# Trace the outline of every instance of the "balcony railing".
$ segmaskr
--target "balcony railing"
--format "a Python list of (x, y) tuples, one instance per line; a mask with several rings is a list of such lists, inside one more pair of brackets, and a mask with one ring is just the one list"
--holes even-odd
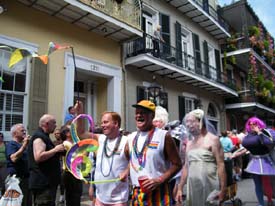
[(229, 31), (229, 26), (221, 16), (217, 13), (217, 9), (213, 8), (212, 6), (208, 4), (208, 1), (198, 0), (191, 0), (199, 6), (209, 15), (213, 18), (227, 31)]
[(140, 0), (130, 1), (109, 0), (77, 0), (93, 8), (102, 12), (119, 20), (122, 22), (127, 23), (127, 24), (136, 28), (139, 29), (141, 28), (141, 5)]
[(242, 49), (250, 48), (251, 46), (249, 40), (249, 39), (242, 35), (235, 35), (228, 39), (226, 43), (221, 45), (221, 47), (222, 53), (226, 52), (230, 52)]
[[(131, 41), (126, 44), (126, 53), (127, 57), (133, 57), (142, 54), (149, 54), (167, 63), (171, 64), (184, 71), (188, 72), (191, 76), (196, 75), (213, 82), (222, 84), (236, 91), (236, 82), (232, 79), (228, 79), (226, 74), (218, 70), (212, 66), (204, 62), (199, 59), (197, 59), (193, 56), (182, 51), (180, 51), (168, 44), (161, 42), (148, 34), (144, 34), (144, 37)], [(159, 52), (156, 48), (156, 46), (159, 47)]]
[(226, 41), (228, 42), (226, 43), (221, 46), (222, 52), (222, 53), (227, 52), (231, 52), (243, 49), (252, 48), (268, 65), (275, 70), (275, 60), (271, 58), (268, 57), (264, 50), (257, 45), (252, 45), (250, 41), (248, 36), (245, 36), (240, 34), (236, 34)]
[(226, 104), (246, 103), (258, 103), (263, 105), (269, 108), (275, 109), (275, 96), (274, 98), (272, 97), (273, 96), (265, 97), (258, 95), (258, 92), (256, 92), (252, 89), (248, 90), (244, 89), (243, 90), (239, 92), (239, 96), (235, 98), (230, 98), (226, 99)]

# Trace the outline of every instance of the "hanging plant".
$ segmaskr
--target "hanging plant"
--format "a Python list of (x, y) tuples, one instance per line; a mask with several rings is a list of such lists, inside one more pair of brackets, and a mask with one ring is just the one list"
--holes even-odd
[(250, 54), (249, 60), (250, 66), (250, 68), (248, 72), (248, 83), (255, 88), (257, 88), (257, 80), (256, 82), (257, 74), (257, 65), (255, 56), (251, 53)]
[(269, 41), (268, 40), (264, 40), (263, 43), (264, 48), (267, 52), (269, 49)]
[(249, 33), (250, 38), (252, 36), (259, 37), (260, 33), (260, 31), (258, 27), (256, 26), (253, 26), (249, 27), (248, 31)]
[(228, 52), (224, 51), (224, 59), (223, 57), (224, 68), (226, 71), (227, 67), (227, 53)]

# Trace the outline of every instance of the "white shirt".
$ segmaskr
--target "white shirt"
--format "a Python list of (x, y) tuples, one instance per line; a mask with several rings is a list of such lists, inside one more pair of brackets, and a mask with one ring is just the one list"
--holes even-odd
[[(106, 137), (105, 135), (100, 135), (98, 139), (99, 143), (99, 146), (97, 154), (95, 174), (95, 181), (100, 180), (107, 180), (119, 178), (120, 173), (125, 170), (128, 166), (128, 161), (125, 156), (124, 150), (127, 142), (127, 137), (123, 135), (118, 149), (118, 150), (113, 156), (107, 157), (104, 152), (104, 144)], [(110, 183), (96, 184), (96, 196), (100, 202), (107, 204), (124, 203), (128, 201), (129, 189), (128, 181), (123, 182), (119, 180), (118, 182)], [(114, 149), (118, 138), (113, 139), (107, 139), (106, 149), (109, 156)]]

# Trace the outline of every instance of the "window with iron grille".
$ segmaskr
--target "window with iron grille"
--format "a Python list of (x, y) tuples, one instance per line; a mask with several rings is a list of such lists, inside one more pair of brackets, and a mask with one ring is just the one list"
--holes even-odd
[(148, 88), (143, 86), (137, 86), (137, 102), (138, 102), (142, 100), (147, 99), (155, 103), (155, 104), (164, 107), (168, 112), (168, 93), (166, 92), (161, 91), (159, 95), (160, 96), (155, 97), (155, 100), (148, 90)]

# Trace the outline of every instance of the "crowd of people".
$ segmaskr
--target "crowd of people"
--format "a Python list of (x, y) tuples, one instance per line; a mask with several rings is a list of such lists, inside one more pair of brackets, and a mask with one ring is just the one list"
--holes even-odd
[[(92, 179), (96, 182), (112, 180), (117, 178), (120, 180), (102, 184), (98, 183), (90, 185), (89, 196), (92, 201), (92, 205), (101, 206), (134, 206), (145, 205), (168, 206), (176, 205), (199, 206), (208, 204), (210, 196), (214, 194), (213, 200), (219, 205), (225, 200), (228, 183), (228, 179), (225, 164), (225, 160), (232, 160), (235, 180), (240, 180), (242, 172), (247, 171), (252, 177), (255, 184), (255, 192), (260, 206), (264, 206), (264, 195), (267, 196), (269, 206), (273, 205), (272, 201), (275, 191), (275, 161), (274, 157), (275, 131), (268, 129), (263, 121), (256, 117), (250, 117), (245, 126), (245, 130), (238, 134), (235, 130), (221, 132), (220, 138), (213, 126), (207, 119), (202, 109), (196, 109), (186, 114), (182, 122), (178, 121), (168, 123), (168, 112), (163, 108), (147, 100), (143, 100), (131, 106), (135, 109), (135, 119), (137, 131), (126, 133), (121, 131), (121, 118), (118, 113), (110, 111), (104, 112), (101, 117), (101, 128), (95, 132), (85, 130), (85, 121), (79, 117), (76, 122), (79, 139), (87, 139), (92, 138), (98, 141), (98, 151), (85, 154), (94, 162), (94, 168), (91, 172)], [(70, 126), (76, 115), (85, 113), (82, 102), (78, 101), (74, 107), (70, 107), (63, 126), (56, 129), (56, 118), (50, 114), (45, 114), (40, 118), (38, 130), (30, 138), (23, 124), (16, 124), (11, 127), (12, 140), (6, 144), (3, 143), (3, 134), (0, 133), (0, 188), (4, 192), (4, 180), (7, 174), (17, 176), (20, 181), (20, 187), (24, 195), (22, 205), (49, 206), (56, 205), (57, 187), (61, 188), (59, 202), (65, 201), (66, 206), (80, 206), (82, 191), (82, 182), (67, 169), (64, 162), (66, 151), (74, 144), (70, 130)], [(249, 163), (243, 167), (242, 158), (249, 153), (250, 157)], [(50, 134), (54, 134), (55, 142), (50, 138)]]

